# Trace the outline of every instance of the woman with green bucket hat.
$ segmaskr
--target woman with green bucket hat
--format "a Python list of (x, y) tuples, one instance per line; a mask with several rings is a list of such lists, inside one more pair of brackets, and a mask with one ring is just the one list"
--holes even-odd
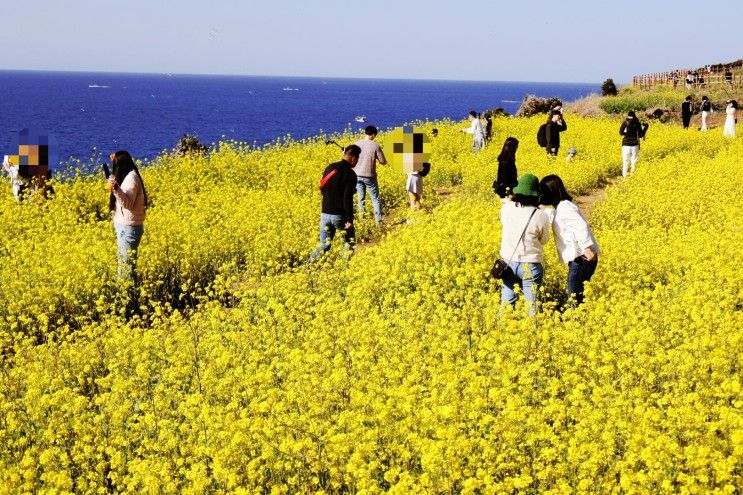
[(514, 289), (517, 284), (522, 288), (525, 300), (530, 303), (530, 315), (535, 314), (538, 298), (538, 289), (544, 278), (543, 247), (549, 241), (550, 227), (550, 219), (547, 213), (539, 207), (539, 179), (531, 174), (525, 174), (519, 179), (511, 197), (502, 204), (501, 212), (502, 233), (500, 255), (508, 264), (509, 269), (504, 277), (500, 303), (514, 305), (518, 299)]

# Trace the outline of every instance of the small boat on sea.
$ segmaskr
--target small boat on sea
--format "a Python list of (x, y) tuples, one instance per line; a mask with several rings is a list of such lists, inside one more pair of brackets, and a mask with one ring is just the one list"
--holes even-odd
[(354, 120), (357, 122), (362, 123), (363, 123), (367, 122), (367, 118), (365, 116), (361, 115), (362, 116), (356, 116)]
[(284, 86), (283, 91), (299, 91), (299, 88), (285, 87)]

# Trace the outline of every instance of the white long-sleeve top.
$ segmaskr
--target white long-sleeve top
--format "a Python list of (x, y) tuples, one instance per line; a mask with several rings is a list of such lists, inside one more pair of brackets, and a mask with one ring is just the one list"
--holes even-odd
[[(530, 206), (522, 206), (510, 200), (505, 200), (501, 209), (502, 234), (500, 256), (507, 261), (543, 263), (543, 246), (549, 241), (550, 225), (550, 216), (542, 209), (537, 209), (530, 221), (530, 217), (535, 208)], [(523, 241), (519, 242), (520, 237), (528, 220), (529, 222)]]
[(478, 136), (484, 138), (484, 132), (482, 124), (479, 118), (476, 118), (471, 121), (471, 127), (463, 129), (465, 132), (474, 136)]
[(558, 253), (563, 262), (567, 263), (584, 254), (586, 248), (592, 247), (595, 253), (599, 254), (600, 250), (598, 244), (588, 223), (583, 216), (579, 208), (573, 202), (566, 200), (562, 200), (557, 206), (551, 215), (552, 228)]

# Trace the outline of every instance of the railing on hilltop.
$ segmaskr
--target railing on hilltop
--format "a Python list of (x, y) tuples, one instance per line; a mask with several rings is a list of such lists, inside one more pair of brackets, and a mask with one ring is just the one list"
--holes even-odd
[[(685, 89), (712, 87), (718, 88), (727, 86), (730, 87), (739, 87), (743, 86), (743, 73), (739, 70), (729, 72), (722, 69), (713, 69), (696, 69), (678, 70), (663, 72), (645, 74), (633, 76), (632, 86), (646, 89), (661, 86), (665, 86), (676, 89), (687, 88)], [(687, 75), (693, 74), (692, 80), (687, 82)]]

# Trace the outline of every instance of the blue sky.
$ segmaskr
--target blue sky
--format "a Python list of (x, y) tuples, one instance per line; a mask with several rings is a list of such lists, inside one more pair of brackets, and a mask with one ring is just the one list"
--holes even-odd
[(525, 81), (599, 82), (609, 76), (620, 82), (630, 81), (632, 74), (681, 67), (691, 67), (743, 58), (742, 0), (613, 0), (537, 0), (456, 2), (435, 0), (381, 0), (366, 2), (271, 0), (219, 0), (205, 1), (125, 0), (0, 0), (3, 23), (0, 32), (0, 69), (184, 73)]

